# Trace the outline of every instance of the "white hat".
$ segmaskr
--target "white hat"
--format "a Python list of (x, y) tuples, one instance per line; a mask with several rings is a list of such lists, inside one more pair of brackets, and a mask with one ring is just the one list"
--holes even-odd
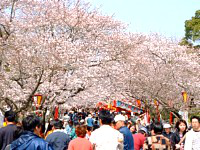
[(163, 128), (171, 128), (171, 125), (169, 124), (164, 124)]
[(80, 123), (84, 123), (84, 122), (83, 118), (81, 121), (80, 119)]
[(119, 114), (120, 115), (116, 115), (114, 119), (115, 122), (121, 121), (125, 121), (125, 117), (123, 115)]

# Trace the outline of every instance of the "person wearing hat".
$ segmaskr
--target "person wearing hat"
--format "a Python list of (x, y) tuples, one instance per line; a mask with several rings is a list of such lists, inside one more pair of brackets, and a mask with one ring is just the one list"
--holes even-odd
[(171, 125), (167, 123), (163, 125), (164, 131), (162, 134), (163, 136), (169, 139), (171, 139), (171, 137), (173, 133), (171, 131)]
[(125, 123), (125, 117), (123, 115), (119, 114), (120, 115), (116, 115), (114, 119), (115, 123), (116, 122), (115, 126), (117, 130), (124, 135), (124, 150), (134, 150), (134, 141), (131, 131), (126, 127), (124, 121)]
[(147, 128), (143, 127), (139, 129), (138, 133), (134, 134), (133, 133), (134, 145), (134, 150), (139, 150), (143, 148), (143, 145), (146, 139), (146, 137), (148, 134)]

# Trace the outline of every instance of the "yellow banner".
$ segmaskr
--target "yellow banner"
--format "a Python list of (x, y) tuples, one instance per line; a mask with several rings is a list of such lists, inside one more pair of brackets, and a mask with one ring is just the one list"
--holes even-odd
[(42, 97), (43, 96), (39, 95), (37, 97), (37, 104), (40, 105), (41, 105)]
[(187, 101), (187, 93), (186, 92), (182, 92), (183, 100), (186, 104)]

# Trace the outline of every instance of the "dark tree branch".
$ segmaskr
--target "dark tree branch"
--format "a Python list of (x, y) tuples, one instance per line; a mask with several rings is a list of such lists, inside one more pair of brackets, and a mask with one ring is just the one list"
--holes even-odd
[(167, 61), (157, 54), (153, 52), (151, 52), (151, 54), (159, 58), (166, 64), (167, 64)]
[(10, 22), (12, 22), (14, 10), (15, 2), (17, 2), (17, 0), (13, 0), (12, 3), (11, 11), (10, 16)]
[(23, 89), (23, 84), (19, 81), (21, 81), (21, 78), (13, 78), (10, 80), (16, 81), (19, 86)]
[[(75, 89), (71, 89), (70, 91), (71, 93), (68, 97), (67, 99), (73, 98), (75, 96), (86, 89), (86, 87), (82, 85), (82, 86)], [(58, 102), (56, 103), (59, 104), (64, 104), (65, 103), (65, 99), (64, 101)]]
[[(4, 25), (0, 23), (0, 37), (4, 38), (3, 37), (4, 33), (2, 32), (5, 32), (7, 36), (6, 36), (5, 40), (6, 39), (10, 36), (10, 32), (6, 29), (5, 25)], [(2, 27), (2, 28), (1, 29), (1, 27)]]
[[(14, 103), (16, 102), (14, 102), (10, 99), (7, 97), (6, 98), (2, 97), (1, 96), (0, 100), (5, 102), (12, 110), (14, 105), (15, 110), (18, 110), (18, 106)], [(0, 108), (2, 111), (3, 109), (4, 108)], [(5, 110), (4, 111), (5, 113)]]
[(12, 106), (13, 103), (13, 107), (14, 106), (17, 111), (18, 109), (18, 108), (16, 104), (14, 103), (16, 102), (14, 102), (8, 98), (5, 98), (5, 102), (8, 104), (9, 102)]
[(32, 99), (35, 93), (40, 85), (41, 83), (42, 85), (41, 79), (42, 81), (42, 77), (44, 73), (44, 69), (42, 69), (42, 71), (40, 75), (39, 79), (34, 89), (30, 95), (29, 95), (27, 100), (26, 101), (25, 105), (22, 107), (21, 106), (21, 110), (20, 108), (18, 112), (21, 112), (23, 110), (27, 110), (28, 109), (30, 104), (32, 101)]

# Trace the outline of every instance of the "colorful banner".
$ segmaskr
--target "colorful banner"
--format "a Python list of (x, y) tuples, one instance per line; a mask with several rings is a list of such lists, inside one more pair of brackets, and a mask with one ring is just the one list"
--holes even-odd
[(144, 116), (144, 121), (146, 125), (149, 124), (150, 124), (150, 115), (148, 110), (147, 110)]
[(33, 100), (36, 106), (37, 107), (41, 105), (42, 99), (42, 95), (36, 94), (38, 95), (34, 95), (33, 98)]
[(172, 124), (173, 122), (173, 113), (171, 111), (170, 114), (169, 123)]
[(59, 107), (57, 105), (55, 108), (54, 114), (54, 118), (56, 121), (59, 117)]
[(188, 111), (179, 111), (179, 115), (181, 115), (183, 120), (184, 120), (188, 123), (186, 124), (189, 125), (188, 122)]
[(136, 100), (137, 104), (137, 105), (140, 109), (141, 105), (141, 102), (138, 98), (138, 100)]
[(143, 110), (135, 106), (127, 104), (127, 103), (117, 100), (116, 105), (116, 107), (119, 107), (129, 111), (140, 113), (143, 113)]
[(185, 104), (187, 101), (187, 93), (186, 92), (182, 92), (183, 100)]
[(159, 103), (155, 98), (154, 102), (155, 106), (159, 106)]
[(41, 112), (38, 111), (42, 101), (42, 95), (38, 94), (37, 94), (33, 96), (33, 102), (35, 105), (35, 109), (36, 115), (41, 116), (42, 115)]

